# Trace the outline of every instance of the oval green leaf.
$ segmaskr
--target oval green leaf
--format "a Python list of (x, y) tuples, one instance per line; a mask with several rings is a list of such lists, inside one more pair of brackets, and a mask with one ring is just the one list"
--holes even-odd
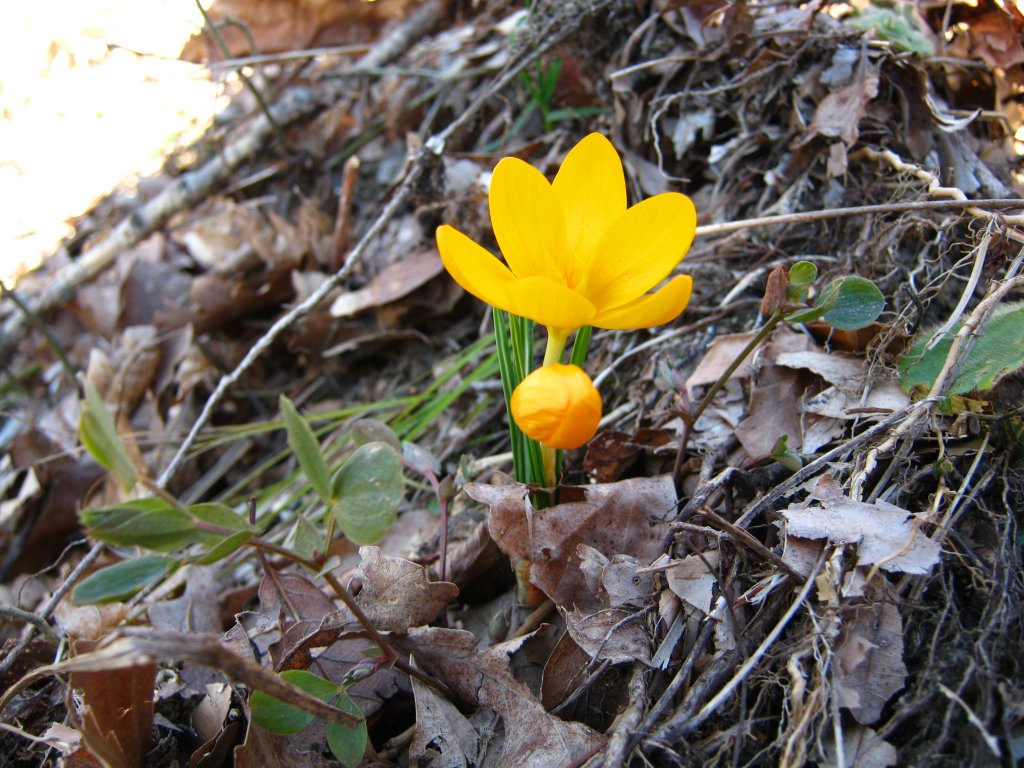
[(156, 551), (170, 551), (181, 548), (199, 539), (194, 519), (187, 513), (158, 498), (134, 500), (117, 506), (85, 509), (81, 514), (82, 521), (92, 536), (108, 543), (123, 545), (139, 546)]
[(881, 313), (885, 304), (883, 294), (871, 280), (855, 275), (849, 275), (834, 280), (822, 294), (822, 298), (829, 294), (830, 308), (823, 314), (823, 319), (835, 328), (843, 330), (854, 330), (865, 327), (874, 321)]
[(126, 599), (141, 589), (157, 582), (180, 564), (174, 557), (150, 554), (117, 563), (99, 570), (87, 577), (76, 586), (71, 599), (76, 604), (96, 604)]
[(401, 441), (392, 429), (382, 421), (372, 418), (363, 418), (354, 422), (351, 426), (351, 432), (355, 445), (360, 446), (372, 442), (384, 442), (397, 451), (401, 451)]
[(308, 423), (300, 416), (291, 400), (282, 394), (280, 398), (280, 408), (286, 429), (288, 442), (303, 472), (319, 498), (327, 504), (331, 501), (331, 485), (329, 472), (317, 439)]
[[(1024, 302), (999, 306), (985, 325), (981, 328), (948, 389), (947, 394), (957, 395), (990, 389), (1004, 376), (1024, 368), (1024, 344), (1020, 343), (1024, 335)], [(937, 330), (921, 334), (899, 363), (899, 371), (906, 387), (922, 387), (930, 390), (944, 366), (958, 327), (929, 348)]]
[[(368, 740), (367, 726), (365, 720), (354, 727), (348, 728), (335, 723), (328, 723), (327, 728), (327, 741), (333, 755), (344, 765), (354, 767), (359, 765), (365, 753)], [(339, 709), (362, 718), (364, 713), (346, 693), (342, 693), (334, 703)]]
[(195, 563), (201, 565), (208, 565), (219, 561), (236, 551), (250, 540), (254, 534), (252, 531), (239, 531), (213, 544), (206, 554), (194, 560)]
[[(297, 708), (261, 691), (254, 691), (249, 702), (253, 721), (263, 729), (273, 733), (285, 735), (300, 732), (315, 718), (313, 714)], [(281, 673), (281, 677), (286, 679), (305, 691), (328, 703), (343, 690), (326, 679), (305, 670), (289, 670)]]
[(381, 442), (372, 442), (360, 447), (349, 458), (334, 477), (333, 487), (337, 502), (334, 509), (338, 524), (346, 536), (358, 544), (363, 545), (373, 544), (381, 539), (393, 523), (404, 494), (401, 458), (391, 447)]

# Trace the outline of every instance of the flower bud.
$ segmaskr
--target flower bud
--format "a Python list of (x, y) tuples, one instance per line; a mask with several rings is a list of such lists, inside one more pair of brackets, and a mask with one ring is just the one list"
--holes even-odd
[(593, 437), (597, 430), (602, 414), (602, 403), (600, 395), (587, 374), (579, 366), (556, 363), (538, 368), (526, 377), (513, 392), (511, 400), (512, 417), (524, 434), (550, 448), (569, 449), (581, 446)]

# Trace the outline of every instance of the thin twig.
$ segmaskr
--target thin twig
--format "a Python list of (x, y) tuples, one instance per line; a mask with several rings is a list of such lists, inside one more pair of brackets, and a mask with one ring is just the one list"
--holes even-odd
[[(795, 224), (884, 213), (965, 209), (970, 213), (981, 212), (987, 208), (999, 210), (1011, 208), (1024, 208), (1024, 200), (1008, 198), (987, 198), (978, 200), (958, 199), (899, 202), (827, 209), (744, 219), (716, 224), (698, 226), (695, 233), (697, 237), (715, 235), (754, 228)], [(1002, 217), (1008, 224), (1024, 224), (1024, 215)], [(990, 213), (985, 218), (992, 218)]]
[(736, 690), (745, 680), (779, 637), (802, 606), (815, 582), (816, 577), (824, 562), (826, 549), (823, 548), (805, 583), (788, 609), (754, 652), (744, 662), (725, 686), (692, 717), (687, 716), (681, 719), (678, 714), (663, 725), (652, 737), (656, 740), (671, 744), (700, 727)]
[[(53, 594), (38, 614), (41, 619), (46, 620), (51, 616), (56, 607), (63, 598), (100, 556), (105, 550), (105, 543), (99, 542), (87, 553)], [(34, 623), (26, 626), (18, 642), (0, 663), (0, 674), (9, 668), (28, 645), (34, 635), (36, 627)]]

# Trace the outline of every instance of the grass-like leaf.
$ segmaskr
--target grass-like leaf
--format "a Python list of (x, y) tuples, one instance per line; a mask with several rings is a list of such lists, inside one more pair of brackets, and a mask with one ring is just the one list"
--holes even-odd
[(309, 425), (299, 414), (290, 399), (283, 395), (280, 398), (280, 408), (287, 432), (288, 442), (302, 470), (319, 498), (326, 503), (331, 503), (331, 477), (318, 441)]

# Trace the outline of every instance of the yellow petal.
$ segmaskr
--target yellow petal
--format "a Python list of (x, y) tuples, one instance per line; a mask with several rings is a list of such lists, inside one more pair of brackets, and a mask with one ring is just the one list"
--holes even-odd
[(510, 302), (507, 289), (515, 280), (514, 276), (504, 264), (477, 243), (451, 226), (443, 225), (436, 229), (437, 246), (444, 266), (455, 281), (468, 292), (486, 303), (507, 310)]
[(544, 277), (532, 277), (520, 280), (516, 280), (508, 285), (509, 306), (508, 311), (533, 320), (565, 335), (585, 325), (589, 325), (595, 313), (595, 308), (586, 298), (568, 288), (564, 285)]
[(685, 308), (689, 301), (692, 290), (692, 278), (688, 275), (679, 275), (653, 294), (649, 294), (615, 309), (599, 313), (590, 323), (595, 326), (606, 329), (620, 330), (646, 328), (664, 324), (676, 318)]
[(576, 448), (588, 441), (596, 432), (601, 418), (602, 406), (600, 395), (585, 372), (577, 366), (556, 363), (539, 368), (527, 376), (513, 392), (510, 403), (513, 419), (526, 435), (551, 448), (562, 449)]
[(599, 244), (589, 269), (589, 279), (581, 290), (600, 311), (617, 307), (639, 297), (659, 283), (676, 267), (691, 245), (696, 227), (696, 213), (692, 202), (686, 196), (676, 193), (662, 193), (631, 207), (609, 227)]
[(489, 200), (491, 220), (496, 239), (504, 257), (516, 277), (544, 276), (564, 282), (562, 264), (565, 259), (565, 217), (550, 184), (540, 172), (518, 158), (504, 158), (497, 165), (492, 176)]
[(608, 226), (625, 212), (627, 203), (625, 179), (619, 155), (609, 140), (601, 134), (591, 133), (580, 141), (566, 156), (553, 182), (552, 186), (565, 214), (567, 251), (573, 258), (573, 273), (570, 286), (575, 286), (588, 266), (586, 256), (593, 251)]

